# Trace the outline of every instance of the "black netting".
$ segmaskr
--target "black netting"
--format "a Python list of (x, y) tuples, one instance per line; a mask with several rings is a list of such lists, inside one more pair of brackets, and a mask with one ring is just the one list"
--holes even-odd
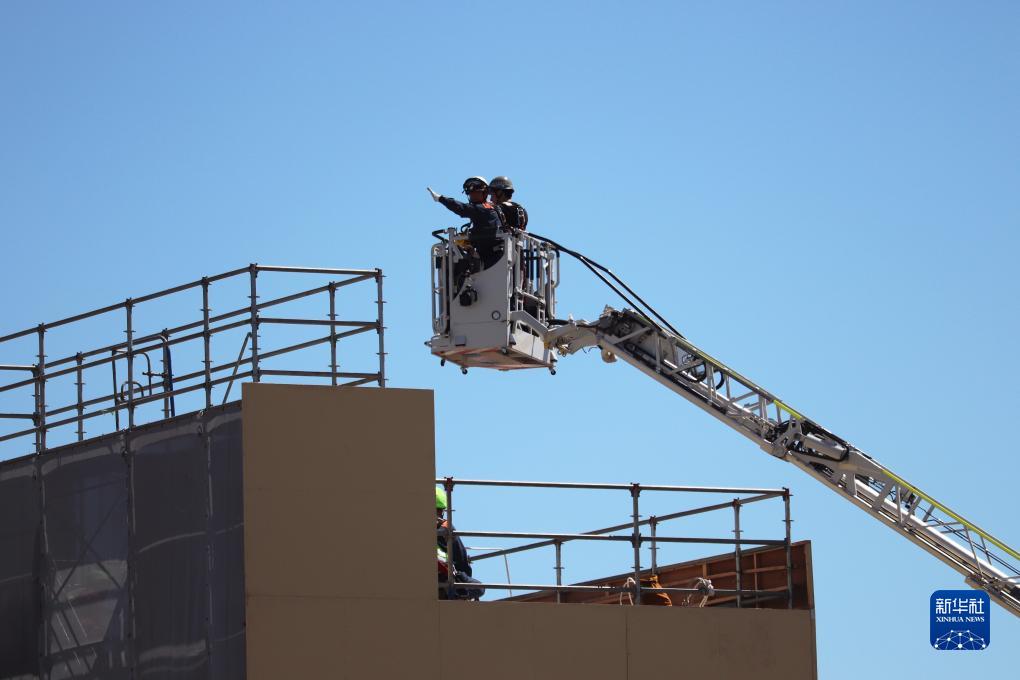
[(0, 464), (0, 678), (35, 678), (39, 663), (41, 600), (37, 576), (39, 569), (36, 557), (41, 553), (36, 543), (41, 539), (39, 516), (39, 493), (33, 460), (21, 460)]
[(244, 633), (243, 524), (240, 410), (236, 404), (201, 415), (190, 415), (144, 427), (127, 436), (115, 435), (51, 451), (37, 459), (27, 458), (0, 464), (0, 680), (47, 677), (51, 680), (67, 678), (244, 678)]
[(46, 664), (51, 680), (83, 677), (128, 678), (127, 651), (127, 600), (128, 517), (127, 468), (118, 438), (104, 438), (94, 443), (60, 449), (41, 458), (45, 507), (44, 546), (44, 579), (46, 599), (43, 614), (47, 644)]
[(210, 658), (212, 666), (212, 677), (224, 680), (242, 680), (245, 676), (245, 590), (243, 574), (244, 559), (243, 536), (242, 454), (241, 421), (239, 417), (225, 417), (212, 420), (208, 425), (210, 446), (215, 455), (211, 457), (210, 473), (213, 493), (211, 497), (212, 516), (210, 529), (212, 533), (211, 608), (212, 621)]

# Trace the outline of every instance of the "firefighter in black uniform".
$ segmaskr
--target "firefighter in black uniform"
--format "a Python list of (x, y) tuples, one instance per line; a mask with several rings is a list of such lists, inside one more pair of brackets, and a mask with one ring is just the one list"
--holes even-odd
[(485, 235), (495, 235), (495, 231), (502, 226), (499, 213), (491, 203), (487, 202), (488, 184), (484, 178), (475, 176), (467, 179), (463, 185), (463, 192), (468, 196), (469, 202), (465, 203), (436, 193), (429, 186), (428, 190), (434, 201), (438, 202), (455, 214), (470, 219), (472, 230)]
[(434, 200), (459, 216), (468, 218), (472, 224), (468, 234), (469, 241), (481, 258), (483, 268), (487, 268), (501, 257), (502, 251), (500, 236), (497, 232), (504, 226), (499, 212), (491, 203), (487, 202), (488, 184), (484, 178), (476, 176), (467, 179), (463, 184), (463, 192), (468, 196), (469, 202), (465, 203), (436, 193), (428, 186), (428, 190)]
[(528, 221), (527, 211), (518, 203), (511, 200), (514, 192), (513, 182), (507, 176), (497, 176), (489, 184), (489, 190), (493, 205), (500, 213), (504, 227), (513, 231), (525, 231)]

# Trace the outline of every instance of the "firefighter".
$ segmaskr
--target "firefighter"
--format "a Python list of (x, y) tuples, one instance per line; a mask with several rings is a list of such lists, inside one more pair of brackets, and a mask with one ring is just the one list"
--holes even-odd
[(500, 213), (504, 227), (513, 231), (525, 231), (528, 221), (528, 215), (523, 206), (511, 200), (514, 192), (513, 182), (507, 176), (496, 176), (488, 186), (492, 204)]
[(459, 216), (468, 218), (472, 224), (468, 234), (469, 241), (479, 260), (478, 270), (486, 269), (499, 260), (503, 255), (502, 241), (498, 232), (503, 226), (499, 212), (491, 203), (487, 202), (488, 184), (484, 178), (474, 175), (463, 182), (463, 192), (468, 196), (469, 202), (465, 203), (436, 193), (429, 186), (427, 189), (434, 200)]
[(500, 214), (492, 204), (487, 201), (488, 189), (488, 183), (483, 177), (473, 176), (463, 182), (463, 191), (468, 197), (468, 203), (461, 202), (434, 192), (431, 187), (427, 188), (434, 201), (438, 202), (452, 212), (471, 221), (471, 230), (479, 237), (494, 237), (496, 230), (503, 226), (500, 218)]

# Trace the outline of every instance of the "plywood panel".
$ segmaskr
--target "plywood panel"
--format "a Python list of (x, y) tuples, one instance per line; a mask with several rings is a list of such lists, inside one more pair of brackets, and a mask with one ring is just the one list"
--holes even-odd
[(434, 447), (432, 392), (420, 390), (314, 387), (268, 384), (244, 384), (243, 401), (246, 585), (249, 595), (274, 595), (435, 599), (434, 556)]

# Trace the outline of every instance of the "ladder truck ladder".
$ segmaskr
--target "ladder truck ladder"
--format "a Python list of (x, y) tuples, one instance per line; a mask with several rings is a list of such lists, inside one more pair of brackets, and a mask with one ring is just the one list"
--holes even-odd
[(510, 318), (528, 325), (540, 335), (547, 346), (566, 356), (588, 347), (599, 347), (606, 362), (621, 359), (748, 438), (769, 454), (790, 462), (867, 513), (962, 574), (969, 586), (983, 590), (1014, 615), (1020, 616), (1020, 554), (849, 443), (800, 413), (767, 391), (693, 345), (681, 335), (664, 329), (643, 313), (607, 307), (597, 321), (550, 321), (547, 326), (524, 311), (512, 311)]

